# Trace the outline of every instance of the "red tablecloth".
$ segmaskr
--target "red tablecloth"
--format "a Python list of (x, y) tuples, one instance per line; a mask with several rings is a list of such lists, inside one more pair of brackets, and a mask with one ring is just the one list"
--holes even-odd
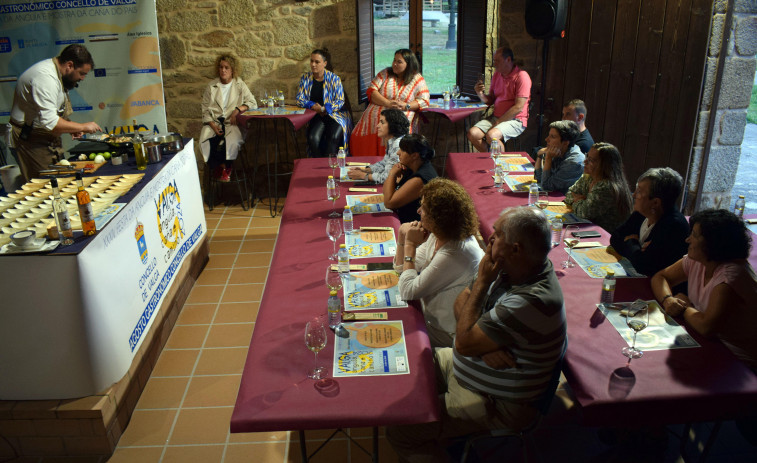
[[(246, 127), (250, 119), (285, 119), (291, 123), (295, 131), (297, 131), (309, 122), (314, 117), (316, 113), (306, 108), (304, 114), (275, 114), (271, 115), (265, 114), (239, 114), (236, 119), (238, 127)], [(287, 106), (287, 109), (302, 109), (292, 106)]]
[[(295, 166), (267, 281), (255, 326), (231, 423), (231, 432), (297, 430), (342, 427), (360, 427), (427, 422), (439, 419), (432, 353), (426, 333), (422, 314), (416, 308), (386, 309), (391, 319), (403, 321), (411, 374), (379, 377), (337, 378), (335, 387), (322, 391), (316, 390), (314, 381), (307, 378), (306, 373), (313, 365), (313, 354), (306, 349), (304, 342), (305, 323), (315, 316), (326, 313), (327, 290), (324, 279), (332, 244), (325, 233), (326, 217), (333, 207), (326, 197), (325, 181), (332, 172), (326, 159), (300, 159), (295, 161)], [(396, 233), (399, 223), (394, 213), (355, 215), (355, 226), (394, 226)], [(334, 336), (331, 332), (327, 347), (318, 354), (319, 365), (328, 365), (329, 375), (332, 370)], [(336, 202), (337, 210), (344, 207), (346, 194), (349, 184), (342, 182), (342, 197)], [(359, 263), (372, 261), (362, 258)]]
[(466, 118), (475, 112), (485, 110), (487, 107), (467, 107), (459, 108), (453, 107), (449, 109), (430, 107), (422, 109), (421, 114), (428, 112), (436, 113), (442, 115), (454, 123), (455, 123)]
[[(629, 370), (624, 368), (627, 359), (620, 353), (625, 342), (614, 328), (596, 308), (601, 293), (601, 279), (592, 279), (580, 268), (561, 270), (561, 262), (568, 258), (563, 246), (551, 250), (550, 258), (555, 266), (564, 294), (568, 327), (568, 349), (565, 360), (564, 373), (582, 410), (584, 423), (588, 425), (646, 425), (718, 420), (754, 414), (757, 410), (757, 376), (731, 354), (719, 341), (706, 339), (688, 330), (700, 344), (700, 348), (678, 349), (645, 352), (643, 357), (632, 362)], [(447, 167), (450, 177), (461, 183), (471, 194), (481, 221), (482, 233), (487, 239), (492, 232), (491, 227), (503, 208), (524, 204), (527, 198), (522, 194), (499, 194), (493, 189), (490, 171), (492, 161), (486, 154), (450, 153)], [(645, 279), (618, 279), (615, 301), (631, 301), (638, 298), (653, 299), (649, 280)], [(590, 239), (609, 244), (609, 234), (598, 226), (587, 226), (603, 236)], [(750, 260), (753, 266), (757, 264), (757, 252), (753, 251)]]

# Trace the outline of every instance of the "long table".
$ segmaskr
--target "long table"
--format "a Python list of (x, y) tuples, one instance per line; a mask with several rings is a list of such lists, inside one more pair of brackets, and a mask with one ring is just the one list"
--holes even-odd
[[(583, 422), (588, 425), (649, 425), (721, 420), (753, 415), (757, 409), (757, 377), (717, 340), (705, 338), (686, 328), (700, 344), (700, 348), (676, 349), (645, 352), (643, 357), (632, 361), (629, 369), (624, 369), (627, 360), (621, 353), (621, 348), (626, 345), (615, 329), (596, 308), (601, 293), (601, 279), (592, 279), (579, 267), (560, 271), (560, 263), (568, 258), (562, 245), (552, 250), (549, 256), (556, 268), (565, 299), (568, 328), (568, 350), (565, 358), (564, 373), (581, 409)], [(481, 233), (488, 239), (492, 232), (492, 225), (503, 208), (525, 204), (527, 198), (521, 193), (497, 193), (493, 187), (490, 172), (492, 162), (487, 155), (463, 153), (449, 154), (447, 170), (450, 177), (461, 183), (471, 194), (481, 222)], [(621, 278), (617, 284), (615, 300), (653, 299), (648, 278), (633, 279)], [(609, 244), (609, 234), (598, 226), (583, 226), (601, 233), (600, 242)], [(757, 268), (757, 252), (753, 251), (749, 261)]]
[[(193, 143), (190, 139), (182, 151), (148, 167), (144, 179), (132, 188), (128, 195), (116, 201), (127, 203), (108, 224), (93, 237), (77, 236), (76, 244), (48, 255), (0, 255), (0, 292), (2, 299), (0, 312), (0, 398), (7, 400), (62, 399), (93, 395), (120, 380), (128, 371), (180, 270), (187, 259), (200, 249), (206, 235), (206, 228)], [(137, 173), (133, 163), (125, 166), (103, 166), (96, 175)]]
[[(313, 364), (313, 355), (304, 345), (305, 322), (319, 315), (325, 315), (328, 292), (324, 279), (332, 244), (325, 233), (327, 216), (332, 209), (331, 202), (326, 199), (326, 178), (333, 173), (326, 159), (297, 159), (281, 220), (280, 229), (258, 314), (230, 426), (231, 432), (242, 432), (319, 429), (347, 427), (369, 427), (437, 421), (439, 415), (431, 348), (426, 334), (422, 313), (413, 307), (386, 309), (390, 320), (403, 320), (410, 374), (381, 377), (336, 378), (327, 390), (320, 389), (316, 382), (307, 378), (307, 373)], [(398, 230), (399, 222), (393, 213), (355, 215), (354, 226), (391, 226)], [(334, 334), (330, 331), (327, 346), (318, 354), (319, 365), (327, 365), (328, 376), (332, 374)], [(342, 183), (342, 196), (336, 203), (337, 210), (343, 209), (348, 193), (349, 183)], [(357, 263), (389, 260), (361, 259)]]

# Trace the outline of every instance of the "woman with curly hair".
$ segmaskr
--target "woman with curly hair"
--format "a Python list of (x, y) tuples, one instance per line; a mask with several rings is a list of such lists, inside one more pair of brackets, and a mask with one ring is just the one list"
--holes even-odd
[(478, 271), (478, 265), (484, 253), (474, 236), (480, 225), (471, 198), (462, 186), (448, 179), (436, 178), (424, 186), (421, 192), (420, 221), (408, 222), (399, 226), (398, 247), (394, 261), (395, 270), (401, 274), (399, 281), (400, 296), (405, 300), (420, 300), (432, 347), (452, 347), (456, 324), (453, 305), (458, 294), (469, 285)]
[[(674, 317), (681, 316), (686, 323), (702, 335), (718, 337), (732, 352), (757, 373), (757, 337), (753, 331), (757, 323), (757, 310), (754, 302), (757, 298), (757, 276), (747, 260), (751, 247), (751, 236), (742, 220), (729, 211), (717, 209), (696, 212), (690, 219), (691, 235), (685, 240), (688, 244), (688, 254), (672, 265), (658, 272), (652, 279), (652, 290), (666, 313)], [(688, 296), (682, 293), (674, 294), (671, 288), (688, 280)]]
[(584, 175), (580, 178), (569, 188), (564, 201), (566, 205), (570, 206), (576, 215), (589, 220), (611, 233), (626, 220), (632, 211), (632, 198), (624, 172), (622, 158), (617, 148), (612, 144), (600, 142), (593, 145), (586, 156), (584, 168)]

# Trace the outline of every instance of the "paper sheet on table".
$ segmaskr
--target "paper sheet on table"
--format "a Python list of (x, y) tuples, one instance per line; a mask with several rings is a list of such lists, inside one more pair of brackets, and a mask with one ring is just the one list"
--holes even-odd
[(393, 229), (385, 230), (377, 230), (366, 230), (356, 231), (351, 234), (346, 235), (345, 242), (351, 259), (383, 257), (394, 257), (397, 245)]
[(528, 188), (530, 184), (533, 179), (533, 175), (506, 175), (504, 179), (505, 182), (512, 192), (519, 193), (528, 193)]
[(390, 271), (376, 271), (350, 272), (344, 279), (344, 306), (347, 311), (376, 309), (381, 308), (407, 307), (407, 303), (401, 299), (398, 286), (399, 274), (392, 270)]
[(354, 182), (356, 183), (367, 182), (367, 179), (352, 179), (348, 176), (348, 172), (350, 168), (351, 167), (343, 167), (345, 168), (340, 168), (340, 179), (339, 177), (340, 182)]
[(383, 194), (370, 194), (366, 195), (350, 195), (346, 196), (346, 202), (354, 214), (390, 212), (390, 210), (386, 208), (383, 202)]
[[(642, 278), (646, 277), (636, 271), (629, 260), (621, 256), (611, 246), (602, 246), (583, 249), (573, 249), (572, 256), (576, 263), (592, 278), (604, 278), (608, 270), (611, 269), (615, 272), (615, 277), (631, 277)], [(569, 252), (569, 248), (564, 248), (566, 253)]]
[(335, 336), (333, 371), (333, 377), (376, 376), (409, 374), (408, 358), (402, 321), (375, 321), (367, 322), (343, 323), (350, 335), (348, 339)]
[[(664, 316), (657, 301), (646, 301), (650, 310), (648, 327), (638, 333), (636, 340), (636, 347), (643, 351), (663, 350), (683, 348), (701, 347), (673, 318)], [(602, 310), (602, 312), (630, 347), (633, 342), (633, 331), (628, 326), (625, 319), (620, 310)], [(630, 302), (612, 304), (621, 308), (626, 308), (632, 304)]]
[(582, 218), (573, 213), (571, 208), (563, 203), (551, 202), (549, 205), (544, 211), (550, 221), (557, 215), (562, 215), (563, 223), (564, 225), (581, 224), (593, 224), (590, 220)]
[(499, 156), (497, 160), (497, 164), (501, 166), (505, 172), (534, 172), (534, 167), (532, 163), (526, 157), (520, 156), (510, 157), (512, 156)]
[(243, 113), (243, 115), (248, 116), (275, 115), (287, 115), (304, 114), (306, 109), (291, 107), (287, 107), (283, 108), (279, 107), (273, 108), (261, 108), (249, 110)]

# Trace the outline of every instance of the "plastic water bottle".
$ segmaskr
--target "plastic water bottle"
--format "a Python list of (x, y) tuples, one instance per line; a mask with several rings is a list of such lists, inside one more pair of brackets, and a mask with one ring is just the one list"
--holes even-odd
[(336, 183), (333, 177), (334, 176), (328, 176), (327, 185), (327, 199), (331, 201), (333, 199), (336, 194)]
[(327, 305), (329, 328), (334, 329), (340, 325), (341, 321), (341, 302), (337, 295), (337, 290), (331, 290)]
[(562, 215), (557, 215), (550, 221), (551, 231), (551, 243), (552, 247), (560, 246), (561, 241), (562, 232), (563, 226), (563, 220)]
[(496, 164), (494, 174), (494, 186), (499, 193), (504, 191), (503, 187), (504, 177), (504, 171), (501, 165)]
[(345, 205), (343, 213), (343, 230), (345, 235), (352, 234), (354, 229), (353, 226), (353, 214), (349, 206)]
[(340, 147), (337, 154), (337, 160), (339, 168), (343, 168), (346, 167), (346, 152), (344, 148), (345, 147)]
[(349, 265), (350, 267), (349, 260), (350, 260), (348, 251), (345, 244), (340, 244), (338, 254), (337, 252), (338, 262), (338, 270), (340, 274), (344, 275), (349, 273)]
[(528, 202), (528, 206), (535, 206), (538, 200), (539, 188), (537, 181), (534, 179), (530, 185), (529, 188)]
[(600, 308), (604, 308), (604, 307), (613, 303), (614, 299), (614, 295), (616, 284), (616, 280), (613, 269), (608, 269), (602, 283), (602, 287), (600, 304)]
[(734, 210), (734, 214), (741, 218), (743, 218), (743, 216), (745, 208), (745, 196), (739, 194), (738, 198), (735, 203)]

